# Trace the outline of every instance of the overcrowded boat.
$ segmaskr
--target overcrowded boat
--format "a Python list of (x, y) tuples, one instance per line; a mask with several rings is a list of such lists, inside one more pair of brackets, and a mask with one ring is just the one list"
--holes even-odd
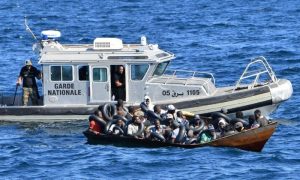
[(192, 119), (188, 120), (181, 111), (177, 110), (169, 109), (165, 112), (157, 111), (157, 108), (151, 109), (146, 109), (141, 105), (142, 113), (136, 113), (132, 108), (128, 111), (118, 107), (118, 113), (108, 117), (103, 107), (99, 107), (102, 111), (98, 110), (89, 117), (90, 127), (82, 133), (87, 137), (88, 144), (111, 144), (129, 147), (149, 147), (153, 148), (162, 147), (170, 147), (193, 148), (209, 146), (218, 147), (231, 147), (249, 151), (260, 152), (275, 130), (277, 122), (268, 121), (262, 114), (260, 110), (256, 110), (253, 116), (249, 116), (249, 120), (246, 120), (241, 111), (237, 113), (237, 117), (233, 119), (222, 113), (216, 112), (211, 114), (211, 117), (202, 117), (195, 115)]
[[(157, 44), (149, 44), (145, 36), (141, 36), (141, 41), (136, 44), (125, 44), (120, 38), (95, 38), (92, 44), (63, 44), (59, 42), (61, 32), (54, 30), (42, 31), (40, 38), (36, 37), (26, 23), (27, 29), (37, 41), (32, 47), (39, 57), (38, 63), (42, 69), (32, 73), (31, 81), (38, 79), (42, 87), (34, 86), (30, 88), (25, 87), (26, 73), (26, 67), (34, 66), (31, 60), (25, 61), (24, 71), (21, 70), (13, 95), (0, 94), (0, 116), (2, 120), (13, 119), (20, 115), (24, 119), (34, 116), (44, 117), (49, 116), (61, 118), (68, 115), (87, 115), (93, 113), (98, 106), (110, 103), (116, 103), (118, 99), (122, 99), (126, 106), (138, 106), (145, 96), (150, 96), (153, 103), (163, 105), (172, 104), (182, 110), (201, 115), (208, 115), (213, 112), (220, 112), (224, 108), (231, 117), (236, 111), (241, 111), (246, 115), (253, 114), (254, 110), (259, 108), (264, 115), (269, 115), (283, 102), (290, 98), (293, 92), (292, 85), (289, 80), (277, 78), (267, 60), (263, 57), (258, 57), (251, 60), (240, 77), (236, 79), (236, 84), (225, 87), (217, 87), (212, 73), (206, 72), (175, 70), (166, 69), (176, 56), (170, 52), (160, 49)], [(17, 93), (22, 91), (23, 94)]]

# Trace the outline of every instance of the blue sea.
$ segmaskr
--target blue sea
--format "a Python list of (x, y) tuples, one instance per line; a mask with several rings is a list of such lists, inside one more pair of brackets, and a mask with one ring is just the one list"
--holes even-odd
[(250, 59), (259, 56), (266, 56), (278, 77), (288, 79), (293, 83), (294, 91), (292, 98), (281, 105), (270, 117), (279, 121), (280, 125), (261, 153), (249, 152), (231, 148), (216, 148), (208, 147), (195, 149), (165, 148), (154, 149), (119, 147), (111, 145), (88, 145), (82, 133), (88, 126), (87, 120), (50, 123), (44, 122), (27, 123), (17, 122), (0, 122), (0, 179), (7, 179), (195, 179), (299, 179), (300, 171), (300, 103), (300, 76), (300, 2), (296, 0), (270, 0), (266, 1), (256, 0), (249, 1), (237, 0), (209, 1), (197, 0), (112, 0), (108, 1), (68, 0), (0, 0), (0, 93), (13, 94), (17, 77), (25, 59), (32, 58), (35, 65), (38, 57), (32, 52), (33, 40), (24, 28), (24, 16), (27, 16), (30, 27), (37, 36), (45, 29), (59, 29), (62, 34), (61, 43), (91, 43), (97, 37), (121, 37), (125, 43), (139, 43), (141, 35), (146, 35), (149, 43), (158, 43), (160, 48), (175, 53), (177, 58), (173, 61), (170, 68), (177, 69), (213, 72), (218, 86), (234, 85)]

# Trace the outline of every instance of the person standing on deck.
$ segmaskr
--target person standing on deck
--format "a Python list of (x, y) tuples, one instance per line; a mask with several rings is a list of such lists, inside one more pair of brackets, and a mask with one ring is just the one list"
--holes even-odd
[(114, 75), (113, 89), (114, 87), (113, 94), (115, 95), (115, 99), (123, 99), (121, 100), (126, 101), (126, 97), (125, 84), (125, 77), (124, 68), (121, 64), (119, 67), (118, 65), (117, 71)]
[(31, 60), (26, 60), (25, 62), (25, 66), (22, 67), (17, 81), (16, 84), (18, 86), (22, 84), (23, 86), (23, 105), (26, 106), (28, 105), (29, 98), (31, 99), (32, 103), (32, 105), (38, 105), (38, 98), (39, 100), (38, 90), (35, 77), (36, 78), (40, 80), (42, 75), (40, 70), (33, 66)]

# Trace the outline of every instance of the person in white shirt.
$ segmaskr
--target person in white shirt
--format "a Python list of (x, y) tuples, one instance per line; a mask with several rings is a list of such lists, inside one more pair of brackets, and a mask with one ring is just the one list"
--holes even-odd
[(127, 134), (129, 136), (133, 136), (135, 138), (143, 138), (143, 134), (137, 134), (139, 129), (139, 125), (141, 124), (141, 121), (139, 117), (137, 116), (133, 116), (133, 123), (132, 123), (128, 125)]

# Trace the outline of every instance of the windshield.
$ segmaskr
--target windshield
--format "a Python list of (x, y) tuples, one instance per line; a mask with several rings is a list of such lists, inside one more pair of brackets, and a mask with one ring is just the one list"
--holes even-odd
[(163, 62), (159, 64), (158, 64), (153, 74), (153, 76), (160, 76), (164, 73), (166, 68), (170, 61), (165, 61), (167, 62)]

